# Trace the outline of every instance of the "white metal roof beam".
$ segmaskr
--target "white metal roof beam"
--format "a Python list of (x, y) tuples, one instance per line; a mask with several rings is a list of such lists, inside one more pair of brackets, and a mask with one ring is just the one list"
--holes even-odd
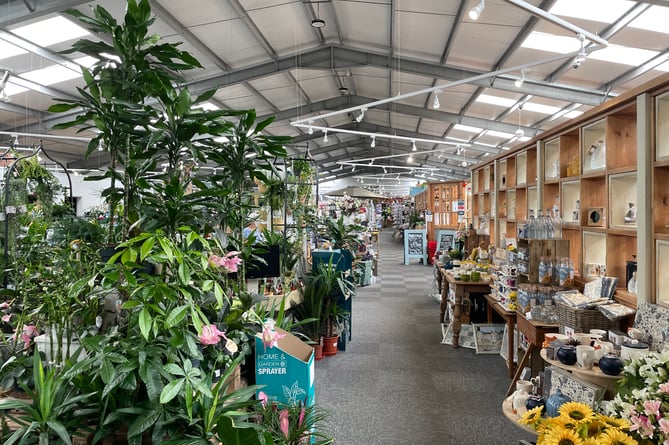
[(90, 0), (32, 0), (32, 6), (35, 11), (31, 12), (22, 1), (14, 1), (4, 2), (2, 6), (2, 24), (7, 27), (29, 20), (40, 18), (53, 13), (57, 13), (67, 9), (79, 7), (90, 3)]
[[(297, 68), (347, 69), (356, 66), (373, 66), (383, 68), (391, 68), (399, 62), (393, 57), (390, 66), (388, 55), (364, 50), (333, 45), (318, 48), (239, 70), (232, 71), (210, 78), (190, 83), (192, 90), (196, 92), (212, 88), (237, 84), (250, 80), (265, 77), (286, 70)], [(527, 79), (524, 86), (526, 92), (532, 95), (595, 106), (601, 104), (607, 97), (604, 92), (585, 88)], [(485, 72), (451, 66), (448, 66), (402, 58), (401, 65), (404, 72), (449, 80), (457, 80), (481, 75)], [(497, 89), (517, 92), (514, 82), (516, 78), (496, 77), (492, 86)], [(472, 82), (472, 84), (484, 87), (491, 87), (489, 78)]]

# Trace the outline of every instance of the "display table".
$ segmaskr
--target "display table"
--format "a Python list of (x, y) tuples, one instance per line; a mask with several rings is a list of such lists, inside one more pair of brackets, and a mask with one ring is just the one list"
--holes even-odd
[(461, 328), (463, 309), (463, 303), (464, 299), (469, 299), (471, 293), (489, 293), (490, 289), (488, 282), (466, 282), (458, 280), (448, 271), (444, 269), (440, 269), (442, 276), (442, 288), (440, 310), (440, 320), (444, 319), (449, 298), (449, 289), (452, 289), (454, 293), (454, 301), (452, 302), (453, 316), (452, 329), (453, 333), (452, 346), (456, 348), (459, 347), (459, 336)]
[(537, 431), (529, 427), (529, 426), (518, 423), (519, 418), (525, 411), (514, 413), (512, 401), (513, 397), (509, 396), (503, 400), (502, 405), (502, 410), (505, 417), (511, 421), (517, 426), (522, 429), (533, 434), (537, 434)]
[(543, 370), (543, 360), (540, 355), (545, 333), (555, 333), (559, 332), (559, 325), (554, 325), (537, 322), (533, 320), (528, 320), (523, 313), (517, 313), (516, 322), (518, 332), (523, 334), (528, 342), (528, 346), (519, 364), (515, 374), (507, 391), (508, 396), (515, 390), (515, 383), (519, 378), (522, 371), (525, 366), (529, 361), (532, 376), (536, 376), (539, 371)]
[(506, 324), (507, 338), (507, 365), (509, 372), (509, 377), (513, 379), (515, 372), (515, 362), (514, 360), (516, 344), (515, 339), (516, 311), (510, 311), (505, 308), (491, 295), (487, 294), (485, 298), (487, 302), (487, 322), (492, 324), (493, 318), (493, 311), (499, 314), (504, 320)]

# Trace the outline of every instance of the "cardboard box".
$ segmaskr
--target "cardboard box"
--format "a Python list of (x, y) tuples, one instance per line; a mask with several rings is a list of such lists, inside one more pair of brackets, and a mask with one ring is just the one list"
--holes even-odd
[(297, 401), (305, 401), (310, 405), (314, 403), (315, 396), (314, 361), (313, 348), (295, 336), (279, 328), (275, 328), (276, 332), (286, 336), (278, 340), (278, 346), (265, 348), (260, 333), (256, 335), (256, 348), (255, 352), (256, 364), (256, 384), (264, 386), (258, 391), (262, 391), (268, 396), (269, 400), (287, 403), (293, 403)]

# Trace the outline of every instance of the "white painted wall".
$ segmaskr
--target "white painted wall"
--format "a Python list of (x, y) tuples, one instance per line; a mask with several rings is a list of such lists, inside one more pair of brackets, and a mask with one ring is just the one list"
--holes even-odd
[[(84, 181), (85, 176), (76, 176), (72, 174), (70, 176), (72, 183), (72, 196), (78, 199), (76, 212), (78, 216), (82, 216), (87, 209), (103, 204), (101, 193), (110, 183), (109, 179), (98, 181)], [(61, 173), (55, 173), (56, 178), (65, 186), (68, 187), (68, 182), (65, 174)]]

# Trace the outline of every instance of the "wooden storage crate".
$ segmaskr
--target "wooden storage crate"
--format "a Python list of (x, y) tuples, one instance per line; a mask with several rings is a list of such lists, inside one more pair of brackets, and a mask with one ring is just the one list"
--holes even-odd
[(560, 333), (564, 334), (564, 330), (565, 326), (572, 328), (577, 332), (587, 333), (592, 329), (599, 329), (608, 330), (620, 328), (620, 320), (610, 320), (600, 312), (597, 308), (589, 309), (572, 308), (566, 305), (558, 303), (557, 306), (557, 312), (560, 325)]

